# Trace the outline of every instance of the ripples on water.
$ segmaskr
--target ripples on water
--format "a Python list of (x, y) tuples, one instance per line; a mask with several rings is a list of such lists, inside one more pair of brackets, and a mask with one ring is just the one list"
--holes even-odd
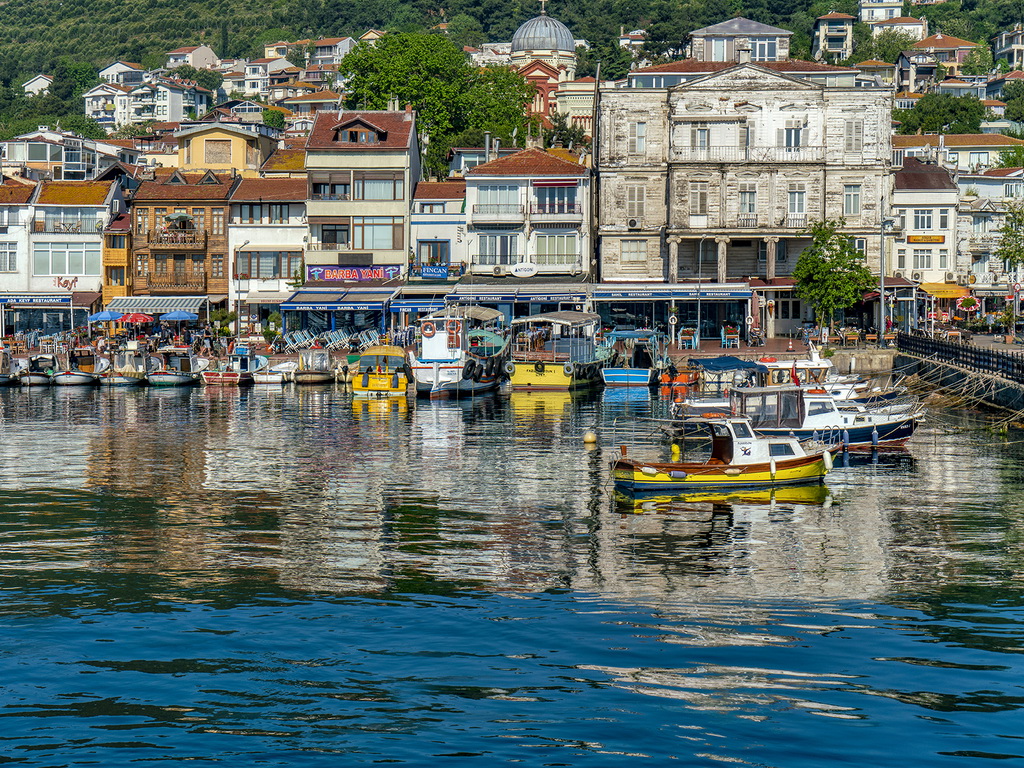
[[(636, 453), (660, 451), (663, 402), (614, 391), (595, 398), (520, 394), (461, 403), (355, 402), (341, 390), (54, 391), (0, 393), (0, 762), (45, 766), (114, 765), (190, 760), (233, 765), (470, 764), (521, 762), (532, 765), (731, 764), (766, 766), (949, 764), (1022, 756), (1021, 446), (999, 440), (972, 417), (936, 413), (903, 456), (859, 459), (829, 476), (828, 487), (724, 499), (618, 498), (609, 487), (607, 464), (622, 443)], [(586, 450), (580, 436), (595, 427), (602, 447)]]

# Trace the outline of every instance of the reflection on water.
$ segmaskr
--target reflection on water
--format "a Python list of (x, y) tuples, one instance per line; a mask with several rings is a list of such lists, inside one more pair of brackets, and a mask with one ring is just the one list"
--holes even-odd
[[(971, 417), (925, 426), (905, 454), (853, 455), (820, 486), (737, 492), (628, 497), (612, 492), (608, 466), (622, 444), (638, 451), (663, 451), (668, 403), (646, 390), (608, 390), (601, 394), (515, 393), (468, 400), (355, 399), (343, 388), (61, 389), (0, 392), (0, 530), (4, 607), (0, 612), (0, 689), (7, 705), (0, 754), (26, 749), (48, 766), (153, 759), (260, 760), (281, 766), (295, 749), (311, 760), (426, 762), (443, 755), (566, 764), (678, 758), (787, 767), (839, 762), (895, 766), (901, 753), (987, 757), (1023, 752), (1011, 739), (1019, 696), (1022, 557), (1021, 446), (997, 440)], [(869, 722), (873, 738), (847, 730)], [(583, 445), (587, 430), (599, 435), (598, 447)]]

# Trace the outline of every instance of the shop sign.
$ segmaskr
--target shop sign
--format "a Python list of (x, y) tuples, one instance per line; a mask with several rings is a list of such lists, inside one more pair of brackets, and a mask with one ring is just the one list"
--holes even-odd
[(945, 241), (945, 235), (912, 235), (907, 237), (907, 242), (914, 244), (943, 244)]
[(343, 282), (355, 282), (387, 280), (397, 278), (401, 273), (401, 267), (397, 265), (365, 267), (355, 267), (336, 265), (306, 265), (306, 279), (310, 281)]

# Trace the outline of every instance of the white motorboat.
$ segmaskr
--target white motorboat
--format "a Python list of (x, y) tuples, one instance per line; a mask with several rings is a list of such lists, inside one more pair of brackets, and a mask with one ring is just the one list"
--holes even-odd
[(258, 371), (253, 374), (254, 384), (273, 385), (280, 386), (289, 381), (298, 367), (297, 361), (287, 361), (271, 367)]
[(51, 380), (55, 386), (91, 386), (96, 385), (100, 382), (102, 375), (111, 365), (109, 359), (97, 356), (95, 350), (91, 347), (78, 347), (68, 354), (65, 361), (66, 365), (53, 373)]
[(17, 373), (18, 379), (21, 386), (35, 387), (48, 386), (52, 383), (52, 375), (59, 367), (56, 355), (52, 354), (36, 354), (30, 356)]
[[(492, 323), (503, 315), (498, 310), (482, 307), (461, 305), (448, 307), (429, 315), (420, 322), (420, 348), (418, 354), (410, 354), (410, 362), (418, 393), (435, 398), (478, 394), (496, 389), (503, 374), (503, 365), (507, 357), (508, 339), (484, 324)], [(470, 327), (473, 321), (481, 325)]]
[(335, 365), (328, 352), (324, 350), (308, 350), (301, 352), (296, 367), (292, 369), (290, 379), (298, 385), (305, 385), (331, 383), (335, 380), (336, 373)]
[(157, 370), (147, 374), (147, 382), (154, 387), (174, 387), (194, 385), (201, 381), (201, 373), (209, 367), (210, 363), (209, 359), (196, 356), (187, 352), (163, 352), (164, 364)]

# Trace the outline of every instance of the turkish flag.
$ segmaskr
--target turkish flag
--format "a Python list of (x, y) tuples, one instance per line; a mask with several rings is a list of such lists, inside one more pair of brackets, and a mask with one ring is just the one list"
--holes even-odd
[(791, 373), (791, 380), (794, 385), (799, 385), (800, 381), (798, 376), (796, 364), (794, 359), (792, 366)]

